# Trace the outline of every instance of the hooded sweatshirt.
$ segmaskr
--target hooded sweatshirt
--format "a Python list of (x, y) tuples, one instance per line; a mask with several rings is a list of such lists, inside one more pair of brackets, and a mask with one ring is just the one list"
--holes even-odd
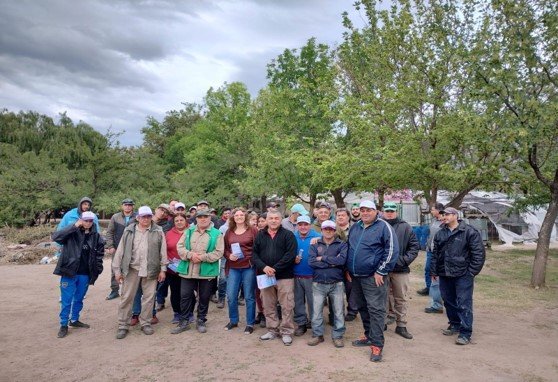
[[(74, 224), (78, 221), (81, 215), (84, 211), (81, 208), (81, 204), (84, 202), (89, 202), (90, 206), (90, 212), (92, 209), (93, 204), (92, 201), (89, 197), (83, 197), (79, 202), (77, 207), (69, 211), (64, 215), (57, 228), (57, 231)], [(97, 232), (101, 232), (97, 216), (95, 215), (94, 223), (97, 229)]]

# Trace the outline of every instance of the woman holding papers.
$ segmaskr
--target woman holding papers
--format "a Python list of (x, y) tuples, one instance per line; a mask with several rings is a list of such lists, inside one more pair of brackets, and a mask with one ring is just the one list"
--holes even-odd
[(239, 319), (238, 298), (240, 286), (242, 284), (246, 304), (246, 327), (243, 334), (252, 334), (254, 325), (256, 308), (255, 299), (255, 269), (252, 260), (252, 250), (257, 229), (249, 224), (247, 212), (244, 208), (236, 208), (229, 219), (229, 228), (224, 237), (225, 246), (224, 255), (227, 260), (226, 264), (227, 284), (227, 298), (229, 314), (229, 323), (225, 326), (225, 330), (230, 330), (238, 326)]
[(176, 272), (177, 267), (181, 259), (180, 258), (177, 251), (177, 244), (181, 237), (184, 240), (183, 236), (185, 231), (189, 226), (188, 221), (184, 213), (176, 213), (173, 219), (174, 225), (166, 234), (167, 254), (169, 263), (167, 267), (167, 272), (166, 277), (170, 286), (171, 292), (170, 300), (174, 315), (172, 323), (178, 323), (180, 315), (180, 306), (181, 294), (180, 292), (181, 278)]

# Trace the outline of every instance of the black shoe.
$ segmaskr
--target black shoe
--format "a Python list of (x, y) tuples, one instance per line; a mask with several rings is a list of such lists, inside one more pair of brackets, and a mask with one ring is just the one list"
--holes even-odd
[(295, 336), (301, 336), (305, 334), (307, 332), (306, 325), (302, 325), (298, 326), (294, 333)]
[(356, 315), (351, 314), (347, 314), (345, 317), (345, 321), (347, 322), (354, 321), (356, 319)]
[(442, 329), (442, 334), (448, 336), (452, 336), (458, 334), (459, 334), (459, 328), (455, 327), (454, 327), (450, 325), (447, 329), (443, 330)]
[(406, 327), (396, 327), (395, 332), (397, 334), (398, 334), (404, 338), (408, 339), (412, 339), (413, 338), (412, 334), (411, 334), (407, 331)]
[(255, 325), (259, 325), (263, 316), (264, 320), (265, 318), (265, 316), (264, 318), (263, 313), (258, 313), (255, 319), (254, 323)]
[(247, 325), (249, 326), (246, 326), (244, 330), (244, 334), (247, 335), (252, 334), (254, 330), (253, 326)]
[(359, 347), (365, 347), (372, 346), (372, 344), (371, 340), (364, 336), (362, 336), (356, 340), (352, 341), (352, 346)]
[(210, 302), (217, 303), (218, 303), (219, 300), (217, 296), (216, 295), (212, 295), (210, 299), (212, 301)]
[(78, 320), (69, 323), (69, 326), (76, 328), (86, 328), (86, 329), (90, 328), (90, 325), (84, 323)]
[(204, 321), (200, 319), (198, 319), (196, 325), (197, 331), (202, 334), (207, 332), (207, 330), (206, 325)]
[(375, 346), (371, 346), (371, 354), (370, 361), (373, 362), (380, 362), (382, 359), (382, 352), (383, 348)]
[(259, 326), (260, 324), (260, 328), (266, 328), (266, 319), (264, 315), (262, 314), (261, 320)]
[(171, 330), (170, 334), (177, 334), (181, 333), (190, 329), (190, 324), (186, 321), (181, 321), (177, 327)]
[(68, 326), (61, 326), (57, 335), (58, 338), (64, 338), (68, 333)]
[(229, 331), (230, 330), (239, 326), (238, 325), (237, 323), (233, 323), (229, 322), (225, 327), (225, 330)]
[(118, 290), (114, 290), (112, 291), (111, 291), (109, 295), (106, 298), (106, 300), (110, 300), (118, 298), (119, 296)]
[(240, 298), (238, 300), (238, 305), (241, 306), (245, 306), (245, 300), (246, 299)]
[(429, 307), (424, 309), (425, 313), (434, 313), (441, 314), (443, 313), (443, 309), (442, 308), (438, 309), (432, 308), (433, 307)]
[(422, 296), (428, 296), (429, 294), (429, 288), (425, 287), (425, 288), (418, 290), (417, 293), (418, 294)]
[(128, 332), (128, 330), (126, 329), (119, 329), (117, 330), (116, 339), (123, 339), (127, 336)]

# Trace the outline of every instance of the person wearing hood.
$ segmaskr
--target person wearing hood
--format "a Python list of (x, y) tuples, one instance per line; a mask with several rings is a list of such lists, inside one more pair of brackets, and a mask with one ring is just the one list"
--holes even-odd
[[(82, 213), (86, 211), (91, 211), (93, 203), (89, 197), (83, 197), (79, 202), (77, 207), (67, 212), (63, 217), (57, 227), (57, 230), (61, 230), (66, 227), (75, 224), (79, 220)], [(101, 232), (100, 227), (98, 222), (98, 218), (94, 213), (94, 224), (96, 227), (97, 232)]]
[(384, 218), (394, 229), (399, 245), (399, 257), (392, 271), (388, 276), (390, 290), (388, 298), (388, 324), (390, 316), (396, 323), (395, 333), (407, 339), (413, 339), (412, 334), (407, 331), (408, 292), (410, 284), (410, 264), (415, 260), (418, 255), (420, 247), (418, 240), (410, 225), (398, 216), (397, 204), (393, 202), (385, 202), (383, 208)]
[(89, 211), (84, 211), (75, 223), (53, 233), (52, 240), (63, 246), (61, 254), (53, 274), (61, 276), (60, 284), (61, 298), (60, 327), (57, 338), (64, 338), (68, 333), (68, 326), (75, 328), (89, 328), (89, 325), (79, 321), (80, 313), (83, 307), (83, 300), (90, 284), (93, 285), (98, 277), (103, 271), (104, 241), (94, 224), (95, 214)]

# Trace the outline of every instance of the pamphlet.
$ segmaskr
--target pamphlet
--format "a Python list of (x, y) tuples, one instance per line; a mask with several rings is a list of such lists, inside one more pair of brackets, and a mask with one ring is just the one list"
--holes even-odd
[(265, 274), (261, 275), (257, 275), (257, 285), (259, 289), (263, 289), (267, 288), (271, 286), (277, 285), (277, 281), (275, 277), (276, 276), (268, 276)]
[(180, 260), (174, 259), (172, 261), (167, 264), (167, 268), (176, 273), (178, 273), (177, 269), (180, 262)]
[(244, 255), (242, 251), (239, 243), (231, 243), (231, 248), (232, 254), (236, 256), (239, 260), (240, 259), (244, 258)]

